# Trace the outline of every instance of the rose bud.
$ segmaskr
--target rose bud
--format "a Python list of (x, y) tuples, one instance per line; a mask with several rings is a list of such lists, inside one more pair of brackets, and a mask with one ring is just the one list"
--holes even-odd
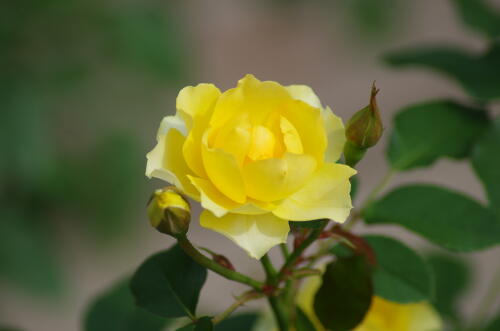
[(363, 157), (367, 149), (375, 145), (381, 137), (383, 132), (383, 127), (378, 106), (376, 100), (376, 96), (379, 91), (373, 83), (370, 100), (369, 105), (355, 113), (347, 123), (345, 132), (347, 141), (344, 147), (344, 152), (346, 163), (350, 166), (356, 165)]
[(175, 187), (171, 186), (159, 189), (154, 192), (148, 204), (147, 210), (149, 219), (152, 226), (162, 233), (170, 235), (174, 237), (185, 235), (188, 232), (191, 215), (189, 203), (179, 192)]

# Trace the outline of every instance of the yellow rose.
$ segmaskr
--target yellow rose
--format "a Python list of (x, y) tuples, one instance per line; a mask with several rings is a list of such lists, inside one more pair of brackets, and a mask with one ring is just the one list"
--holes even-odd
[[(353, 331), (438, 331), (442, 330), (442, 323), (440, 317), (429, 303), (423, 302), (408, 304), (401, 304), (389, 301), (377, 296), (374, 296), (369, 310), (361, 324), (356, 327)], [(297, 303), (309, 318), (315, 325), (318, 331), (326, 331), (314, 313), (313, 306), (314, 297), (321, 284), (321, 276), (312, 276), (305, 281), (297, 298)]]
[(222, 93), (213, 84), (201, 84), (182, 89), (177, 98), (177, 111), (175, 116), (167, 116), (162, 120), (157, 136), (157, 145), (147, 156), (146, 176), (163, 179), (175, 185), (190, 197), (200, 202), (205, 209), (200, 217), (200, 225), (221, 233), (235, 242), (255, 258), (261, 258), (272, 246), (285, 242), (289, 229), (288, 220), (302, 221), (327, 217), (341, 223), (346, 220), (351, 208), (349, 177), (357, 172), (348, 166), (335, 163), (340, 157), (345, 141), (344, 127), (341, 120), (327, 108), (323, 108), (318, 98), (310, 88), (302, 85), (284, 86), (272, 81), (260, 81), (250, 74), (239, 81), (238, 86)]

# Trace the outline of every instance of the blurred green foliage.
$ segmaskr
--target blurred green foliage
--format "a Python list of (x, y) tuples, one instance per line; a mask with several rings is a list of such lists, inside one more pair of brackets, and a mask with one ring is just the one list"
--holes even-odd
[[(75, 228), (87, 230), (88, 238), (100, 243), (108, 243), (130, 229), (137, 206), (133, 201), (141, 201), (145, 184), (143, 180), (144, 154), (137, 138), (131, 131), (121, 132), (93, 130), (87, 123), (100, 122), (100, 113), (91, 108), (101, 109), (104, 102), (115, 118), (125, 111), (116, 100), (103, 100), (98, 81), (103, 73), (127, 73), (130, 79), (150, 80), (154, 86), (180, 85), (188, 74), (186, 67), (186, 34), (182, 24), (177, 2), (131, 0), (127, 1), (67, 0), (0, 1), (0, 282), (6, 281), (40, 295), (59, 294), (63, 271), (58, 264), (56, 235), (60, 223), (79, 222)], [(60, 122), (65, 120), (69, 123), (61, 123), (75, 129), (62, 132)], [(91, 109), (69, 107), (72, 103), (80, 103)], [(151, 96), (137, 94), (137, 98), (147, 98)]]

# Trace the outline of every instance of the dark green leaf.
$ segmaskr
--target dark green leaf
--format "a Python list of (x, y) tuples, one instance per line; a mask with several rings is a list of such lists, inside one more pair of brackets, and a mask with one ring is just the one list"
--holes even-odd
[(195, 311), (201, 289), (206, 279), (207, 273), (206, 269), (200, 266), (184, 253), (177, 244), (168, 250), (156, 254), (147, 259), (138, 269), (133, 276), (131, 283), (132, 292), (136, 300), (136, 304), (145, 309), (153, 313), (164, 317), (171, 318), (186, 316), (195, 316)]
[(484, 331), (496, 331), (500, 330), (500, 316), (497, 317), (491, 322), (490, 323)]
[(313, 324), (309, 319), (307, 315), (298, 307), (296, 307), (297, 317), (296, 315), (295, 327), (295, 331), (316, 331), (316, 329)]
[(435, 101), (412, 105), (402, 110), (396, 115), (388, 151), (388, 157), (393, 168), (403, 170), (430, 165), (438, 159), (443, 157), (460, 158), (466, 157), (470, 152), (474, 144), (488, 124), (486, 114), (479, 110), (463, 106), (450, 101)]
[(437, 308), (441, 315), (454, 319), (459, 317), (458, 308), (458, 298), (466, 288), (470, 278), (469, 271), (463, 260), (449, 256), (439, 255), (433, 255), (428, 258), (428, 261), (432, 269), (435, 276), (436, 285), (435, 288), (435, 297), (433, 301), (434, 306)]
[(472, 156), (472, 164), (475, 171), (481, 180), (486, 190), (489, 200), (491, 208), (496, 212), (498, 220), (500, 217), (500, 136), (500, 116), (484, 135), (477, 144)]
[(489, 6), (484, 0), (453, 0), (459, 13), (462, 18), (463, 22), (473, 29), (474, 29), (493, 39), (500, 36), (500, 14), (493, 6)]
[(42, 227), (36, 216), (25, 211), (17, 210), (0, 205), (0, 277), (28, 290), (33, 294), (44, 295), (54, 295), (60, 292), (62, 283), (61, 276), (52, 252), (51, 241), (46, 232), (46, 228)]
[(291, 221), (289, 222), (292, 227), (303, 228), (319, 229), (320, 228), (324, 225), (324, 220), (314, 220), (312, 221)]
[(354, 251), (349, 247), (342, 243), (336, 243), (330, 250), (330, 252), (334, 255), (340, 258), (345, 258), (350, 257), (354, 255)]
[(408, 247), (395, 239), (381, 236), (370, 235), (363, 237), (370, 245), (375, 252), (377, 260), (377, 266), (374, 271), (373, 280), (375, 294), (390, 301), (404, 303), (408, 303), (422, 301), (431, 299), (433, 294), (433, 278), (429, 267), (423, 259), (418, 254)]
[(314, 303), (314, 309), (317, 316), (324, 327), (332, 331), (344, 331), (351, 330), (360, 323), (363, 319), (370, 306), (373, 293), (372, 278), (371, 280), (372, 272), (364, 257), (354, 256), (349, 258), (339, 259), (328, 265), (322, 279), (322, 284), (315, 296)]
[(195, 322), (197, 323), (187, 325), (183, 327), (178, 329), (177, 331), (213, 331), (213, 324), (210, 317), (202, 317)]
[(253, 313), (243, 313), (237, 315), (231, 316), (223, 320), (215, 326), (215, 331), (231, 331), (235, 330), (242, 331), (251, 331), (255, 325), (258, 319), (258, 315)]
[(478, 55), (472, 54), (457, 48), (431, 47), (424, 47), (391, 53), (384, 59), (389, 65), (397, 67), (420, 66), (435, 70), (457, 81), (472, 97), (482, 100), (496, 99), (500, 98), (500, 42), (496, 42), (485, 54)]
[(115, 286), (99, 296), (90, 306), (86, 314), (84, 322), (84, 331), (162, 331), (169, 321), (150, 313), (135, 305), (134, 300), (129, 287), (129, 281), (128, 279), (119, 283)]
[(484, 249), (500, 243), (500, 222), (496, 220), (492, 212), (474, 200), (462, 194), (440, 187), (429, 185), (409, 185), (394, 190), (379, 200), (371, 204), (362, 212), (367, 223), (372, 224), (390, 223), (400, 225), (416, 233), (437, 244), (454, 251), (466, 252)]

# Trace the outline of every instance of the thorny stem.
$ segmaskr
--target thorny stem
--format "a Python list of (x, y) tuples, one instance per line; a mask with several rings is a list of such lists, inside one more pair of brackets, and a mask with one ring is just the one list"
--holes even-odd
[(281, 245), (280, 243), (280, 248), (283, 256), (285, 260), (286, 259), (289, 257), (289, 252), (288, 247), (286, 243), (282, 243)]
[(295, 265), (297, 261), (301, 256), (304, 251), (317, 239), (323, 231), (329, 220), (322, 220), (323, 224), (318, 229), (313, 229), (308, 237), (292, 252), (280, 270), (276, 278), (276, 282), (278, 282), (286, 277), (286, 276), (289, 271), (289, 269)]
[(258, 299), (264, 296), (264, 294), (259, 292), (253, 291), (248, 291), (236, 299), (236, 301), (223, 312), (212, 319), (213, 324), (216, 324), (220, 322), (226, 318), (233, 312), (238, 308), (243, 305), (247, 302), (253, 300)]
[(268, 301), (271, 307), (280, 331), (288, 331), (288, 320), (286, 310), (280, 297), (276, 296), (276, 291), (278, 282), (276, 277), (277, 277), (276, 271), (269, 258), (267, 254), (260, 259), (266, 274), (266, 279), (269, 293), (267, 293), (268, 297)]
[(199, 264), (209, 269), (225, 278), (247, 285), (260, 292), (265, 284), (238, 272), (231, 270), (208, 258), (204, 255), (199, 252), (191, 243), (186, 236), (182, 236), (177, 239), (179, 244), (186, 254)]

